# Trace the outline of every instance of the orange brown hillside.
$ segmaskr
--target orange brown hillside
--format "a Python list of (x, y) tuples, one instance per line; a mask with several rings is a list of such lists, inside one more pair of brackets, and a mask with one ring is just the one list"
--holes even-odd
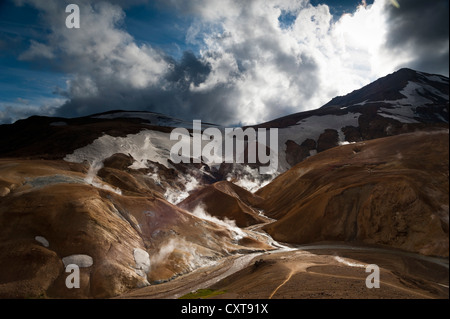
[(429, 255), (448, 256), (449, 251), (448, 232), (448, 195), (449, 185), (448, 181), (449, 161), (448, 146), (449, 140), (448, 129), (430, 132), (416, 132), (352, 144), (334, 148), (312, 157), (297, 165), (260, 190), (256, 194), (264, 198), (263, 207), (267, 216), (277, 219), (274, 223), (267, 225), (264, 229), (277, 240), (297, 244), (331, 240), (380, 244)]

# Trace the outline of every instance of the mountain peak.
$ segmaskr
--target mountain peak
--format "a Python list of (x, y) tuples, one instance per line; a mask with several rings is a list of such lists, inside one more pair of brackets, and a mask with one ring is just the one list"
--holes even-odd
[(393, 73), (391, 74), (395, 74), (410, 75), (414, 75), (420, 72), (409, 68), (402, 68)]
[(449, 89), (449, 81), (448, 77), (440, 75), (421, 72), (407, 68), (402, 68), (397, 71), (379, 79), (371, 83), (360, 89), (354, 91), (344, 96), (339, 96), (334, 98), (321, 108), (324, 108), (336, 106), (341, 107), (346, 107), (354, 105), (360, 105), (370, 103), (392, 101), (398, 101), (407, 98), (405, 90), (410, 82), (419, 84), (413, 90), (408, 90), (412, 95), (425, 97), (430, 95), (430, 102), (445, 103), (445, 100), (448, 101)]

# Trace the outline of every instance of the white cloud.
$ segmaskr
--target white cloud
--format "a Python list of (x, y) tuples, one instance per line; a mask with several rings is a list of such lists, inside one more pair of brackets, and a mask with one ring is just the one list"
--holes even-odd
[[(263, 1), (254, 0), (245, 2), (229, 1), (200, 1), (190, 2), (189, 11), (199, 15), (205, 23), (202, 29), (198, 20), (195, 25), (195, 36), (204, 35), (202, 56), (213, 68), (205, 82), (194, 89), (203, 92), (212, 91), (219, 86), (230, 88), (229, 107), (235, 108), (236, 118), (243, 119), (244, 124), (252, 124), (293, 112), (317, 108), (324, 104), (334, 96), (348, 93), (365, 85), (379, 77), (396, 70), (397, 66), (409, 59), (408, 53), (392, 55), (385, 48), (385, 38), (388, 31), (385, 11), (386, 1), (376, 0), (373, 5), (359, 6), (353, 14), (346, 14), (335, 22), (327, 5), (312, 6), (306, 1), (287, 1), (279, 0)], [(283, 28), (279, 22), (279, 16), (287, 11), (296, 18), (289, 27)], [(210, 32), (212, 20), (216, 22), (214, 30), (222, 30), (222, 32)], [(190, 38), (194, 38), (193, 32), (189, 32)]]
[[(138, 44), (124, 28), (125, 14), (119, 5), (102, 2), (80, 1), (81, 17), (81, 29), (68, 29), (64, 27), (65, 16), (61, 14), (65, 1), (23, 0), (32, 4), (44, 13), (44, 18), (50, 23), (52, 31), (47, 44), (34, 42), (21, 58), (51, 58), (58, 52), (59, 67), (71, 75), (67, 90), (70, 101), (62, 109), (67, 114), (77, 115), (107, 110), (100, 108), (149, 109), (182, 117), (193, 117), (221, 124), (253, 124), (296, 112), (318, 108), (337, 95), (343, 95), (395, 70), (399, 64), (404, 64), (411, 59), (410, 52), (392, 54), (384, 44), (389, 31), (386, 13), (387, 0), (375, 0), (373, 5), (358, 7), (354, 13), (334, 19), (326, 5), (313, 6), (306, 0), (195, 0), (191, 1), (171, 0), (164, 4), (196, 18), (186, 32), (186, 42), (200, 47), (199, 57), (192, 57), (183, 62), (176, 61), (149, 45)], [(293, 18), (287, 25), (280, 25), (279, 17), (288, 14)]]
[(55, 97), (57, 98), (41, 98), (33, 100), (32, 102), (28, 100), (20, 98), (17, 99), (17, 102), (12, 102), (0, 103), (0, 123), (13, 123), (20, 119), (26, 118), (33, 115), (48, 116), (54, 116), (58, 108), (65, 102), (65, 99)]
[(168, 66), (160, 53), (145, 45), (138, 46), (130, 34), (121, 28), (125, 18), (125, 14), (121, 7), (105, 2), (90, 3), (90, 1), (81, 1), (80, 8), (81, 29), (69, 29), (65, 27), (65, 15), (64, 10), (65, 2), (36, 0), (29, 0), (33, 5), (44, 12), (44, 19), (50, 23), (52, 32), (48, 39), (48, 44), (44, 45), (33, 41), (31, 47), (22, 56), (29, 59), (40, 56), (52, 59), (54, 55), (50, 48), (58, 50), (62, 61), (58, 60), (59, 68), (74, 75), (74, 79), (70, 83), (70, 90), (74, 98), (92, 94), (104, 85), (113, 82), (126, 87), (137, 88), (144, 88), (158, 83), (160, 76), (167, 72)]
[(55, 55), (50, 47), (44, 44), (31, 40), (30, 43), (30, 48), (19, 56), (18, 59), (21, 60), (32, 60), (36, 58), (40, 58), (51, 59), (55, 57)]

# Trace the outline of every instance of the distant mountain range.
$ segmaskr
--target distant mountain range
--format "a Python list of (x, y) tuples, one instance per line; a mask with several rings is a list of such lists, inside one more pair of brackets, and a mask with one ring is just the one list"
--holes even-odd
[[(311, 155), (325, 150), (337, 145), (399, 134), (431, 126), (448, 124), (449, 78), (420, 72), (409, 69), (401, 69), (345, 96), (335, 98), (319, 109), (289, 115), (253, 127), (279, 127), (280, 165), (278, 171), (282, 172)], [(30, 157), (60, 159), (104, 135), (125, 137), (130, 134), (136, 134), (145, 130), (168, 132), (174, 127), (183, 127), (192, 129), (192, 122), (150, 112), (110, 111), (110, 112), (72, 119), (33, 116), (25, 120), (20, 120), (13, 124), (0, 126), (0, 155), (5, 156), (25, 156)], [(203, 123), (205, 127), (220, 127), (214, 124)]]

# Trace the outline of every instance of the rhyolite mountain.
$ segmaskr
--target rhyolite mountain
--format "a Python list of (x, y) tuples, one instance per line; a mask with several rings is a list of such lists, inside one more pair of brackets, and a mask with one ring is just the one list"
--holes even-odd
[(449, 230), (448, 216), (449, 190), (449, 155), (448, 151), (449, 137), (448, 130), (419, 131), (381, 138), (333, 148), (306, 159), (275, 179), (269, 184), (256, 192), (256, 196), (264, 198), (259, 205), (264, 208), (265, 215), (277, 220), (263, 227), (274, 239), (283, 242), (299, 244), (327, 241), (360, 242), (390, 246), (427, 255), (448, 256), (449, 250), (448, 234)]
[(258, 125), (257, 127), (279, 127), (279, 152), (280, 170), (284, 171), (310, 156), (342, 144), (367, 140), (394, 135), (437, 126), (448, 127), (449, 113), (449, 81), (448, 77), (420, 72), (405, 68), (386, 76), (360, 89), (343, 96), (336, 97), (319, 109), (293, 114)]
[[(324, 241), (338, 241), (384, 245), (427, 255), (448, 256), (448, 77), (402, 69), (345, 96), (335, 98), (319, 109), (286, 116), (254, 127), (279, 128), (279, 168), (273, 175), (258, 175), (257, 164), (225, 164), (213, 166), (206, 163), (176, 164), (170, 160), (170, 133), (174, 127), (192, 128), (192, 122), (150, 112), (113, 111), (80, 118), (58, 118), (34, 116), (9, 125), (0, 125), (0, 297), (19, 298), (53, 297), (100, 298), (116, 296), (135, 288), (162, 283), (231, 255), (276, 249), (271, 238), (252, 230), (260, 226), (276, 240), (296, 244)], [(81, 266), (81, 289), (67, 289), (65, 268), (70, 262)], [(204, 122), (203, 127), (221, 127)]]

